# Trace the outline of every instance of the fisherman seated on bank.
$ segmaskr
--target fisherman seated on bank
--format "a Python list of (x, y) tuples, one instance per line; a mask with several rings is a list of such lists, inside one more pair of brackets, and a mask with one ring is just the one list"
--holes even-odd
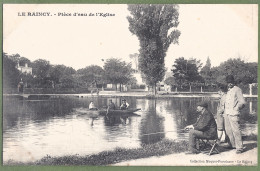
[(94, 101), (90, 101), (89, 108), (89, 110), (98, 110), (95, 106), (93, 102)]
[(185, 154), (196, 154), (200, 152), (197, 148), (196, 150), (196, 143), (197, 139), (204, 139), (213, 140), (218, 138), (217, 133), (217, 127), (216, 122), (213, 115), (208, 109), (208, 103), (206, 102), (199, 102), (197, 106), (197, 112), (201, 113), (200, 114), (195, 124), (186, 126), (185, 129), (186, 130), (190, 130), (189, 135), (189, 152)]
[(129, 105), (124, 98), (122, 101), (122, 103), (120, 107), (121, 110), (127, 110), (129, 106)]

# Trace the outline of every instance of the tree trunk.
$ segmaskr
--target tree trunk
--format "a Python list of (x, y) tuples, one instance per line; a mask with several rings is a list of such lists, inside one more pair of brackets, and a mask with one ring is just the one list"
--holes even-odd
[(153, 87), (153, 95), (156, 95), (157, 94), (156, 87), (156, 82)]
[(252, 96), (252, 84), (249, 84), (249, 95)]
[(117, 92), (117, 84), (115, 84), (116, 90)]
[(120, 90), (119, 90), (121, 93), (122, 89), (122, 84), (120, 82)]

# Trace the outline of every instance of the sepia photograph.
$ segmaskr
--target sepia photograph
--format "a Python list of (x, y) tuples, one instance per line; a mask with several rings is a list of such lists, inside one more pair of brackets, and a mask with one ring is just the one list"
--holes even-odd
[(258, 4), (3, 4), (2, 98), (2, 162), (4, 166), (69, 166), (258, 166), (258, 120), (257, 116), (258, 92)]

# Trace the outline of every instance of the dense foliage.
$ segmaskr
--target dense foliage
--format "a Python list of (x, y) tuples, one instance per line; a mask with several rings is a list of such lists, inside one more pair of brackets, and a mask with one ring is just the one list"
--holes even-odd
[[(32, 62), (28, 59), (17, 54), (13, 55), (8, 55), (5, 53), (3, 53), (3, 70), (4, 88), (16, 88), (18, 84), (22, 79), (24, 83), (26, 88), (92, 88), (96, 88), (99, 86), (103, 86), (110, 83), (113, 84), (135, 84), (136, 82), (132, 75), (133, 70), (130, 64), (115, 58), (111, 58), (106, 61), (104, 65), (104, 70), (102, 67), (95, 65), (87, 66), (84, 68), (76, 70), (71, 67), (68, 67), (64, 65), (51, 65), (49, 61), (41, 59), (36, 60)], [(32, 68), (32, 74), (20, 72), (17, 68), (18, 62), (20, 66), (25, 66), (26, 63), (27, 66)]]
[(233, 75), (237, 83), (244, 91), (248, 92), (248, 84), (257, 83), (257, 62), (250, 63), (244, 62), (241, 58), (229, 59), (226, 61), (222, 62), (219, 66), (211, 67), (211, 64), (209, 56), (205, 65), (201, 68), (202, 65), (199, 60), (193, 59), (186, 59), (183, 57), (179, 57), (181, 58), (176, 59), (174, 63), (172, 71), (173, 77), (166, 80), (168, 85), (178, 86), (181, 87), (189, 85), (200, 87), (203, 86), (204, 88), (209, 86), (215, 88), (213, 90), (217, 91), (216, 87), (220, 84), (224, 84), (226, 83), (225, 79), (227, 75)]
[[(26, 88), (94, 88), (104, 86), (107, 84), (119, 84), (121, 89), (121, 85), (136, 85), (136, 80), (133, 76), (134, 69), (133, 71), (131, 64), (116, 58), (111, 58), (105, 61), (103, 68), (99, 66), (95, 65), (88, 66), (77, 71), (71, 67), (68, 67), (64, 65), (51, 65), (49, 61), (41, 59), (36, 60), (32, 62), (28, 59), (17, 54), (13, 55), (8, 55), (3, 53), (3, 89), (13, 88), (17, 88), (18, 83), (22, 80)], [(217, 85), (220, 84), (225, 84), (225, 77), (230, 74), (234, 75), (237, 84), (242, 88), (245, 93), (249, 93), (249, 88), (248, 84), (257, 83), (257, 68), (258, 66), (256, 62), (247, 63), (240, 58), (230, 59), (221, 63), (219, 66), (211, 67), (210, 57), (207, 59), (206, 63), (202, 68), (202, 63), (198, 60), (193, 58), (187, 59), (180, 57), (174, 61), (172, 72), (172, 77), (165, 78), (164, 82), (172, 87), (176, 87), (180, 90), (188, 91), (192, 87), (199, 91), (202, 85), (204, 90), (208, 88), (212, 91), (216, 91)], [(27, 66), (32, 67), (33, 74), (23, 73), (17, 69), (18, 61), (20, 66), (27, 64)], [(154, 74), (153, 78), (159, 76)]]
[(244, 84), (257, 83), (257, 66), (258, 66), (256, 62), (251, 63), (247, 63), (239, 58), (235, 58), (237, 59), (229, 59), (218, 66), (211, 69), (212, 75), (212, 76), (216, 82), (220, 82), (220, 83), (225, 81), (224, 77), (231, 74), (234, 75), (235, 79), (236, 80), (238, 84)]
[(106, 61), (104, 65), (105, 76), (108, 82), (114, 84), (120, 84), (120, 90), (122, 84), (127, 84), (131, 82), (133, 80), (132, 75), (133, 71), (134, 71), (131, 66), (131, 64), (128, 64), (125, 62), (115, 58), (111, 58), (107, 60)]
[(11, 59), (7, 57), (9, 56), (5, 53), (3, 53), (3, 81), (4, 79), (3, 84), (3, 88), (14, 88), (14, 87), (16, 88), (19, 81), (20, 81), (19, 76), (20, 74), (17, 68), (16, 67), (16, 63)]
[(76, 73), (77, 79), (77, 83), (82, 86), (86, 85), (87, 86), (96, 87), (98, 83), (99, 84), (104, 84), (106, 82), (104, 76), (105, 73), (104, 72), (103, 68), (99, 67), (101, 66), (94, 65), (90, 65), (92, 66), (88, 66), (82, 69), (77, 70), (77, 75)]
[(201, 66), (202, 65), (200, 61), (192, 58), (187, 60), (183, 57), (179, 57), (181, 58), (176, 59), (174, 63), (172, 71), (173, 73), (173, 75), (178, 85), (183, 86), (184, 84), (188, 84), (197, 82), (201, 82), (202, 79), (199, 73), (199, 70)]

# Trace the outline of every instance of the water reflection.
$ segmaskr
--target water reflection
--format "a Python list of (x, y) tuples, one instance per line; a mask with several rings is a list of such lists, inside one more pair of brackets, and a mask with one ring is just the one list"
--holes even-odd
[[(163, 125), (162, 123), (164, 119), (164, 117), (158, 115), (156, 109), (157, 104), (155, 99), (151, 99), (153, 100), (146, 100), (146, 104), (145, 108), (147, 109), (142, 115), (142, 120), (140, 126), (141, 134), (140, 136), (141, 142), (145, 144), (158, 142), (159, 141), (165, 137)], [(153, 134), (151, 133), (156, 133), (159, 132), (161, 132), (157, 134)]]
[[(155, 143), (165, 138), (175, 140), (188, 139), (188, 134), (183, 132), (183, 128), (187, 125), (195, 122), (198, 114), (196, 112), (196, 104), (206, 98), (175, 98), (153, 99), (139, 99), (131, 97), (101, 98), (70, 98), (56, 98), (45, 100), (22, 100), (18, 98), (3, 98), (3, 157), (4, 161), (11, 159), (20, 161), (37, 160), (47, 155), (60, 156), (74, 154), (84, 155), (97, 153), (106, 150), (112, 150), (118, 147), (127, 148), (135, 148), (139, 147), (143, 144)], [(96, 112), (79, 112), (74, 109), (83, 109), (88, 107), (90, 101), (93, 101), (98, 108), (106, 107), (109, 99), (111, 99), (115, 102), (116, 106), (120, 106), (122, 98), (126, 99), (132, 108), (140, 108), (143, 110), (136, 113), (139, 115), (115, 115), (101, 116)], [(257, 134), (257, 98), (247, 98), (248, 103), (241, 113), (242, 134)], [(209, 109), (216, 114), (218, 99), (210, 98)]]
[(104, 120), (105, 126), (113, 126), (122, 124), (123, 125), (131, 124), (129, 117), (131, 116), (125, 115), (120, 116), (118, 115), (110, 115), (103, 117), (105, 118)]

